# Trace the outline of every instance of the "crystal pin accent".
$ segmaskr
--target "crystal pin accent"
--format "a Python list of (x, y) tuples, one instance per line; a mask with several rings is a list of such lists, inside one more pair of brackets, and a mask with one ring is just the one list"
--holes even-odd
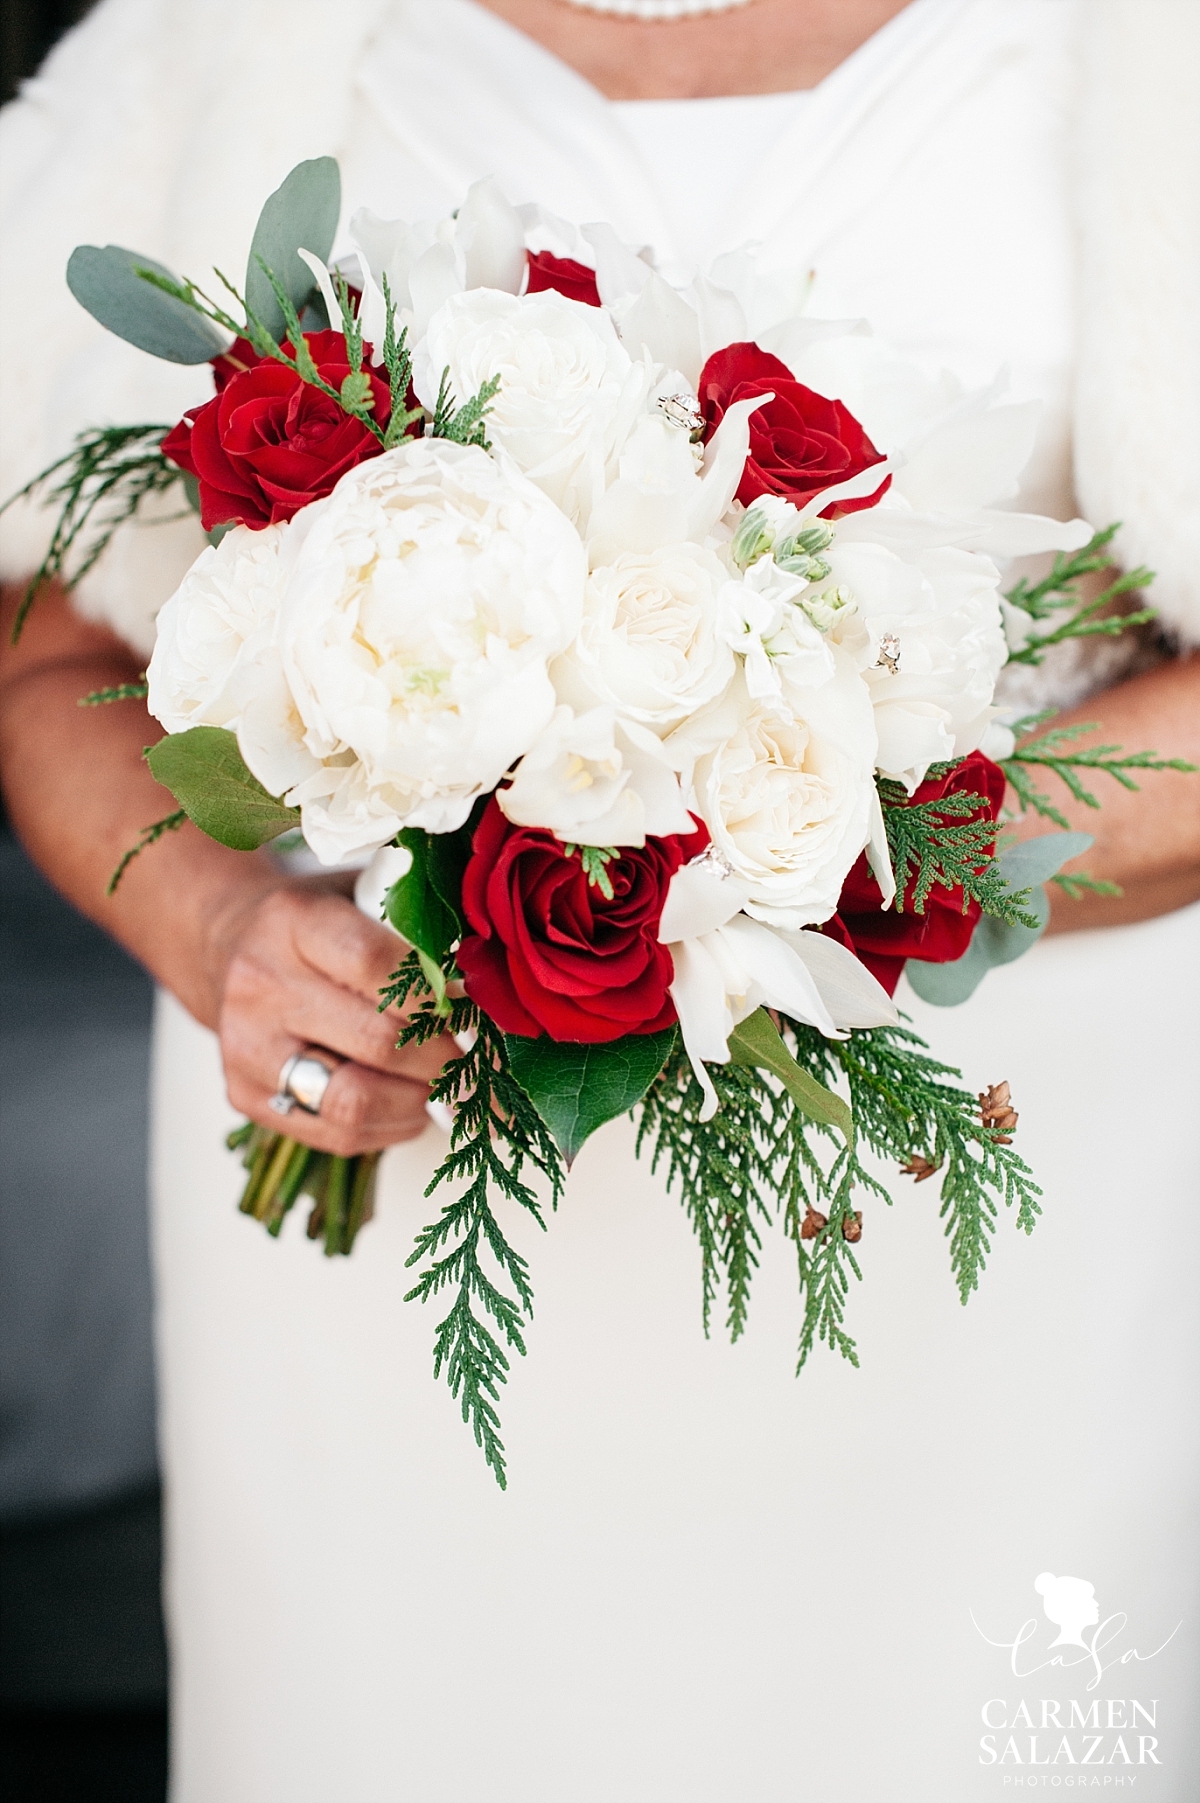
[(882, 636), (879, 649), (879, 654), (875, 668), (885, 668), (891, 674), (898, 674), (901, 647), (899, 637), (891, 632)]

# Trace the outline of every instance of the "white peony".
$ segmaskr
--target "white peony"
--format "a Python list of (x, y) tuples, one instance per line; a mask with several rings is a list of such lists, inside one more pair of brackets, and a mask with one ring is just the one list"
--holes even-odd
[(788, 929), (823, 922), (835, 911), (843, 882), (861, 851), (872, 841), (879, 860), (879, 813), (874, 777), (877, 743), (871, 698), (850, 656), (841, 647), (833, 647), (834, 674), (807, 686), (784, 677), (779, 698), (755, 698), (740, 674), (721, 700), (682, 726), (667, 743), (694, 787), (694, 806), (708, 826), (716, 852), (746, 887), (746, 912)]
[(617, 455), (647, 403), (656, 371), (650, 362), (634, 362), (620, 342), (608, 313), (549, 291), (520, 296), (482, 287), (451, 296), (435, 313), (414, 357), (414, 382), (421, 401), (432, 408), (445, 370), (456, 401), (465, 402), (493, 377), (500, 377), (500, 388), (487, 416), (487, 436), (575, 522), (585, 528), (596, 501), (615, 472)]
[(181, 732), (200, 724), (234, 728), (258, 690), (257, 661), (273, 638), (283, 579), (281, 554), (288, 526), (274, 525), (257, 532), (241, 525), (228, 532), (218, 546), (205, 548), (158, 615), (155, 648), (148, 668), (149, 710), (169, 732)]
[(873, 543), (842, 544), (839, 540), (825, 552), (836, 585), (853, 593), (859, 618), (866, 628), (875, 660), (863, 671), (875, 710), (881, 772), (915, 790), (932, 763), (965, 756), (981, 745), (992, 719), (995, 683), (1008, 654), (1000, 613), (999, 571), (987, 556), (954, 548), (924, 550), (907, 557)]
[(643, 846), (647, 835), (690, 834), (696, 827), (684, 805), (678, 779), (656, 738), (645, 729), (618, 719), (611, 708), (596, 707), (578, 715), (570, 706), (561, 706), (517, 768), (512, 784), (498, 791), (498, 802), (506, 817), (516, 825), (545, 828), (569, 844)]
[(722, 693), (734, 674), (734, 659), (727, 640), (723, 591), (730, 585), (727, 569), (710, 550), (685, 542), (646, 552), (622, 554), (612, 563), (593, 570), (586, 586), (583, 621), (576, 646), (554, 667), (555, 681), (568, 700), (575, 684), (582, 684), (600, 701), (662, 736)]
[(331, 862), (386, 842), (404, 824), (444, 833), (463, 823), (476, 796), (489, 791), (538, 736), (556, 708), (547, 665), (577, 634), (586, 568), (583, 546), (571, 525), (531, 482), (501, 468), (481, 449), (436, 440), (407, 443), (348, 472), (329, 498), (306, 509), (292, 525), (300, 541), (279, 612), (280, 683), (238, 737), (250, 769), (276, 794), (285, 784), (303, 811), (304, 834), (323, 861)]

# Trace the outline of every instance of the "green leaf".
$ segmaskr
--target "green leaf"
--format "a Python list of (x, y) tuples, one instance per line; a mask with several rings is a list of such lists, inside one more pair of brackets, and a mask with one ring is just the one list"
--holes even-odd
[(984, 915), (977, 924), (966, 952), (957, 960), (941, 964), (909, 959), (904, 969), (911, 986), (924, 1001), (936, 1006), (956, 1006), (969, 999), (991, 968), (1019, 959), (1041, 937), (1049, 920), (1050, 908), (1044, 884), (1067, 862), (1088, 850), (1095, 840), (1087, 833), (1058, 832), (1045, 834), (1007, 846), (996, 858), (996, 868), (1011, 892), (1029, 893), (1025, 908), (1035, 917), (1035, 925)]
[(170, 791), (190, 818), (207, 835), (235, 850), (254, 850), (300, 824), (300, 810), (285, 806), (266, 791), (244, 764), (234, 733), (212, 726), (200, 726), (168, 736), (146, 752), (146, 760), (156, 780)]
[(737, 1064), (767, 1069), (782, 1080), (797, 1107), (810, 1119), (837, 1128), (849, 1146), (854, 1140), (853, 1112), (844, 1100), (822, 1085), (797, 1063), (788, 1050), (771, 1018), (764, 1009), (760, 1008), (732, 1030), (728, 1043), (731, 1061)]
[(384, 899), (384, 912), (390, 924), (434, 966), (438, 967), (460, 934), (461, 926), (456, 908), (443, 897), (436, 876), (444, 876), (445, 855), (440, 849), (440, 841), (452, 835), (432, 835), (419, 828), (404, 828), (397, 834), (397, 842), (412, 853), (412, 863), (408, 871), (391, 886)]
[(265, 202), (256, 227), (248, 261), (245, 288), (246, 305), (278, 341), (285, 335), (286, 318), (262, 265), (273, 271), (298, 313), (315, 285), (312, 272), (296, 253), (302, 247), (326, 262), (332, 247), (340, 210), (340, 174), (336, 159), (328, 156), (299, 163)]
[(642, 1035), (632, 1034), (604, 1045), (558, 1042), (547, 1037), (533, 1038), (504, 1035), (511, 1071), (550, 1130), (569, 1167), (587, 1138), (603, 1124), (630, 1110), (639, 1102), (661, 1071), (676, 1041), (677, 1029), (673, 1027), (661, 1032)]
[(133, 251), (110, 244), (104, 247), (81, 245), (71, 253), (65, 279), (78, 302), (112, 333), (155, 357), (185, 365), (202, 364), (226, 349), (227, 337), (213, 324), (183, 302), (139, 276), (137, 270), (146, 269), (177, 284), (178, 280), (161, 263)]

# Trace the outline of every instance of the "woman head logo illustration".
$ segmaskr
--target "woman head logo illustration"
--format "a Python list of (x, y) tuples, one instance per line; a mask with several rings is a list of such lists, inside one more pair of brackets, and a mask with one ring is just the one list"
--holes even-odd
[(1044, 1612), (1049, 1621), (1059, 1627), (1059, 1634), (1052, 1646), (1072, 1645), (1087, 1649), (1087, 1644), (1082, 1637), (1082, 1629), (1098, 1624), (1099, 1612), (1093, 1584), (1083, 1579), (1044, 1572), (1035, 1579), (1034, 1587), (1044, 1600)]

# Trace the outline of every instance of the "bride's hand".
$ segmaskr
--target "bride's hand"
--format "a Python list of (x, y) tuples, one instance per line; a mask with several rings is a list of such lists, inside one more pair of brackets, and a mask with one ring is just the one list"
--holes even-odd
[[(459, 1050), (448, 1036), (400, 1051), (395, 1048), (401, 1017), (395, 1008), (379, 1013), (379, 992), (398, 963), (398, 939), (325, 882), (291, 882), (235, 905), (214, 924), (216, 962), (223, 972), (217, 1022), (229, 1098), (233, 1106), (259, 1123), (319, 1149), (344, 1156), (376, 1150), (417, 1136), (429, 1122), (425, 1109), (429, 1083)], [(268, 1106), (286, 1059), (312, 1045), (339, 1055), (317, 1117), (296, 1108), (284, 1118)]]

